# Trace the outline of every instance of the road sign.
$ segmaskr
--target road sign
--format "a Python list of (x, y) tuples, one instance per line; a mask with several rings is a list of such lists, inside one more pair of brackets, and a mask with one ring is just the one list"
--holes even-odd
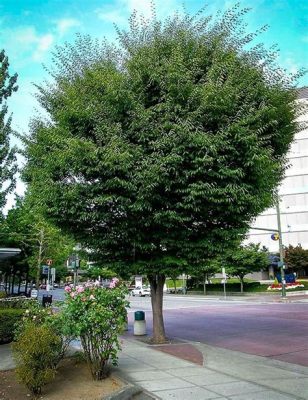
[(49, 266), (48, 265), (44, 265), (43, 267), (42, 265), (42, 274), (44, 275), (48, 275)]
[(37, 298), (38, 296), (38, 291), (34, 289), (32, 289), (31, 292), (31, 298)]
[(274, 233), (271, 235), (271, 239), (275, 241), (279, 240), (279, 234), (278, 233)]
[(222, 275), (225, 280), (226, 278), (226, 272), (224, 266), (222, 269)]

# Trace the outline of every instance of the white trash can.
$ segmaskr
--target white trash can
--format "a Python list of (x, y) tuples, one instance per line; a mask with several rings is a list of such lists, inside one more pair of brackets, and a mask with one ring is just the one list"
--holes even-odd
[(134, 324), (134, 335), (138, 336), (145, 335), (146, 335), (146, 328), (145, 313), (142, 311), (136, 311), (134, 315), (135, 315)]

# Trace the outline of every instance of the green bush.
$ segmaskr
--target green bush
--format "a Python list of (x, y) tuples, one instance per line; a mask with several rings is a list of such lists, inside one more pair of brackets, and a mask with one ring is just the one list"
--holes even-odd
[(44, 325), (38, 325), (29, 321), (25, 326), (23, 331), (18, 336), (17, 341), (12, 345), (14, 357), (16, 362), (16, 374), (19, 381), (27, 386), (28, 389), (35, 395), (40, 394), (43, 386), (49, 382), (55, 377), (57, 364), (62, 347), (61, 340), (53, 330), (51, 327)]
[(66, 327), (63, 313), (59, 312), (55, 312), (51, 307), (44, 307), (37, 301), (27, 303), (28, 307), (25, 311), (22, 319), (18, 325), (15, 330), (15, 337), (17, 341), (19, 337), (24, 331), (29, 324), (31, 325), (42, 326), (43, 325), (51, 329), (57, 336), (61, 342), (61, 352), (59, 353), (58, 362), (63, 358), (68, 347), (72, 339), (68, 332), (64, 331)]
[(7, 296), (5, 291), (0, 291), (0, 299), (6, 298)]
[(30, 305), (36, 302), (38, 300), (25, 297), (7, 297), (9, 298), (4, 298), (0, 299), (0, 309), (8, 308), (27, 309), (29, 306)]
[(17, 322), (21, 321), (24, 311), (23, 309), (7, 308), (3, 308), (5, 309), (0, 309), (0, 343), (7, 343), (12, 341), (14, 337), (14, 332), (15, 326)]
[[(268, 285), (262, 285), (258, 282), (250, 282), (244, 281), (244, 293), (247, 292), (262, 292), (267, 290)], [(207, 293), (218, 293), (223, 292), (224, 288), (222, 283), (212, 283), (206, 285), (206, 289)], [(228, 282), (227, 280), (226, 287), (227, 292), (236, 293), (240, 293), (240, 283), (238, 282)], [(203, 284), (198, 284), (200, 285), (195, 285), (197, 286), (191, 290), (195, 291), (202, 291), (203, 293)]]

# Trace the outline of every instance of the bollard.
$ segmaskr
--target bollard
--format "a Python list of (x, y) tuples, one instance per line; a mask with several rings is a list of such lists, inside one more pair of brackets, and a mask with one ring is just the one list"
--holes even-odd
[(134, 335), (140, 336), (141, 335), (146, 335), (146, 328), (145, 313), (142, 311), (136, 311), (134, 315), (135, 315), (134, 326)]

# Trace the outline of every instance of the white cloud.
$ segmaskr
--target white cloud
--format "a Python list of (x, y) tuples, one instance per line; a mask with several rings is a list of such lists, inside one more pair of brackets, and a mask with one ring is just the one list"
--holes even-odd
[(70, 18), (64, 18), (57, 21), (56, 22), (56, 28), (58, 33), (62, 36), (69, 30), (74, 27), (77, 27), (81, 25), (80, 21), (76, 20), (78, 19)]
[[(127, 23), (129, 15), (134, 11), (148, 19), (151, 18), (152, 13), (151, 6), (151, 0), (117, 0), (113, 6), (108, 5), (96, 10), (97, 17), (103, 21), (112, 22), (118, 24), (123, 24)], [(181, 3), (176, 0), (156, 0), (154, 4), (156, 12), (159, 17), (163, 18), (181, 8)]]
[(14, 32), (14, 36), (16, 41), (19, 43), (21, 43), (27, 46), (32, 44), (38, 41), (38, 37), (36, 33), (35, 29), (33, 26), (29, 26), (27, 27), (21, 28)]
[(109, 22), (117, 24), (122, 24), (126, 22), (128, 20), (122, 15), (121, 11), (113, 10), (108, 11), (105, 9), (99, 9), (97, 10), (96, 11), (97, 17), (101, 20), (107, 22)]
[(284, 64), (286, 67), (287, 71), (291, 73), (292, 74), (296, 74), (299, 70), (300, 68), (298, 64), (290, 57), (285, 60)]
[(41, 61), (47, 51), (51, 46), (54, 40), (54, 38), (52, 34), (47, 34), (37, 38), (37, 47), (33, 54), (32, 55), (33, 60), (37, 61)]
[[(121, 1), (124, 7), (125, 5), (130, 13), (134, 11), (135, 10), (137, 11), (145, 17), (148, 18), (152, 17), (151, 16), (151, 1), (149, 0), (123, 0)], [(158, 3), (157, 6), (158, 8)]]
[(32, 60), (37, 61), (41, 61), (46, 53), (50, 48), (54, 40), (54, 36), (49, 33), (41, 35), (37, 33), (35, 27), (31, 26), (27, 26), (11, 32), (11, 36), (12, 36), (11, 40), (18, 44), (19, 52), (30, 52)]

